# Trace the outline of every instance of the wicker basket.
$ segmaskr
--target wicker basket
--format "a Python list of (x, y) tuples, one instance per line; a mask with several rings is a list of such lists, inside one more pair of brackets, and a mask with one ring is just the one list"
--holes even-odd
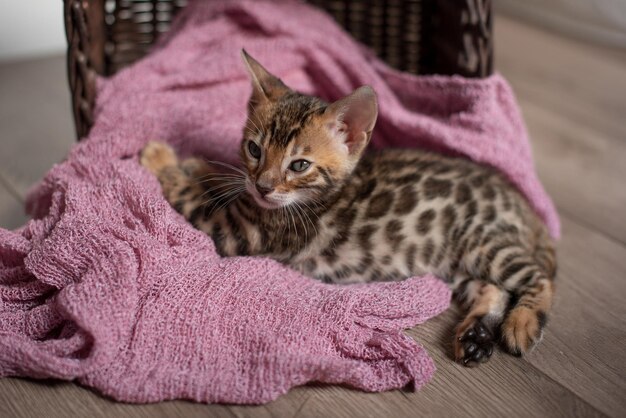
[[(326, 10), (359, 41), (370, 46), (380, 57), (396, 68), (418, 74), (457, 74), (469, 77), (484, 77), (492, 73), (492, 33), (491, 0), (310, 0), (311, 3)], [(93, 122), (92, 113), (95, 100), (95, 74), (110, 75), (145, 55), (157, 37), (168, 30), (173, 17), (186, 4), (186, 0), (64, 0), (65, 24), (68, 46), (67, 63), (75, 124), (78, 139), (86, 136)]]

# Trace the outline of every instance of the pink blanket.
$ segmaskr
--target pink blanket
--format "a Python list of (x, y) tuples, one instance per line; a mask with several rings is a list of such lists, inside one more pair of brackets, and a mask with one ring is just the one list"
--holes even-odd
[(403, 282), (343, 287), (326, 285), (304, 277), (270, 260), (258, 258), (219, 258), (210, 239), (187, 224), (161, 196), (157, 181), (137, 164), (137, 153), (149, 139), (166, 140), (182, 151), (235, 162), (250, 85), (238, 53), (242, 47), (295, 88), (333, 100), (364, 83), (373, 86), (379, 97), (380, 113), (373, 146), (421, 146), (459, 154), (498, 167), (523, 191), (557, 237), (559, 226), (555, 210), (536, 178), (527, 137), (510, 88), (499, 75), (481, 81), (441, 77), (416, 77), (392, 71), (347, 36), (325, 15), (296, 2), (191, 2), (168, 35), (151, 55), (111, 79), (99, 81), (96, 122), (88, 138), (74, 147), (66, 161), (55, 166), (29, 195), (28, 208), (34, 219), (16, 231), (0, 230), (0, 376), (74, 379), (116, 399), (131, 402), (149, 402), (178, 398), (207, 402), (258, 403), (272, 400), (292, 387), (311, 381), (347, 384), (370, 392), (426, 383), (434, 371), (434, 365), (419, 344), (401, 332), (445, 310), (450, 296), (446, 287), (433, 277), (414, 278)]

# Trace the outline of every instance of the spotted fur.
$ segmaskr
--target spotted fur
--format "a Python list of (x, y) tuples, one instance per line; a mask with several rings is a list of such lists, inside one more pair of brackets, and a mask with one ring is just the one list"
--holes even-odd
[[(224, 256), (255, 255), (269, 256), (322, 281), (339, 284), (401, 279), (430, 272), (448, 281), (457, 299), (467, 308), (467, 315), (458, 326), (454, 342), (456, 359), (469, 366), (488, 360), (498, 339), (507, 351), (518, 356), (528, 351), (540, 340), (553, 297), (556, 268), (554, 247), (545, 227), (520, 193), (496, 171), (461, 158), (448, 157), (419, 150), (388, 150), (376, 153), (364, 153), (377, 115), (374, 92), (366, 87), (333, 104), (294, 92), (244, 53), (254, 85), (241, 150), (243, 170), (235, 168), (228, 174), (198, 159), (179, 161), (171, 147), (153, 141), (142, 152), (141, 163), (158, 177), (166, 199), (196, 227), (211, 235), (219, 252)], [(303, 172), (293, 172), (290, 164), (301, 159), (311, 163)], [(254, 158), (251, 141), (260, 149), (260, 158)]]

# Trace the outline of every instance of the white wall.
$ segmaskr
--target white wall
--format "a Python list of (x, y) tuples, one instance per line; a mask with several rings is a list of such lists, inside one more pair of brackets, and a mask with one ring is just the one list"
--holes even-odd
[(63, 20), (63, 0), (2, 0), (0, 4), (0, 61), (5, 61), (63, 52), (66, 45)]

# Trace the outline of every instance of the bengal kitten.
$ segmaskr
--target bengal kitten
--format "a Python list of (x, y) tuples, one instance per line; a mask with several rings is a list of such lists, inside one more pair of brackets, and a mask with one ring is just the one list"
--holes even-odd
[(211, 236), (219, 253), (225, 256), (248, 255), (268, 256), (327, 283), (348, 283), (397, 280), (431, 273), (447, 281), (468, 313), (455, 332), (454, 347), (456, 360), (471, 366), (487, 360), (499, 339), (507, 351), (518, 356), (530, 350), (540, 339), (552, 301), (555, 270), (555, 250), (546, 228), (521, 194), (495, 170), (468, 161), (418, 150), (387, 150), (372, 154), (364, 153), (377, 118), (376, 93), (367, 86), (332, 104), (293, 91), (242, 50), (242, 55), (252, 78), (253, 89), (240, 151), (245, 170), (234, 168), (226, 175), (198, 158), (179, 161), (173, 150), (165, 144), (151, 141), (142, 152), (141, 163), (159, 178), (165, 198), (194, 225)]

